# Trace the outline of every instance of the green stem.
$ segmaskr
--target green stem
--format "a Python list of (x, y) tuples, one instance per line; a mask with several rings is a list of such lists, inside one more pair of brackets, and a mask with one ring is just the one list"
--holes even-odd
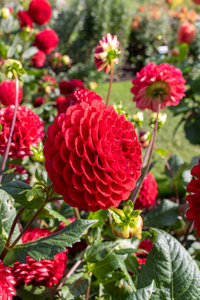
[(114, 68), (114, 64), (111, 65), (111, 70), (110, 79), (109, 88), (106, 101), (106, 107), (108, 104), (110, 95), (113, 79), (113, 74)]

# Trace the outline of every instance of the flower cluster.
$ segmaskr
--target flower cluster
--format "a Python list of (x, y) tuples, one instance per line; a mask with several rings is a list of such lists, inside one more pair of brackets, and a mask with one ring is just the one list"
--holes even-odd
[[(11, 80), (6, 80), (0, 83), (0, 103), (1, 103), (5, 106), (13, 105), (15, 104), (16, 90), (16, 85), (15, 81)], [(18, 102), (18, 105), (21, 101), (23, 96), (23, 90), (19, 84)]]
[(190, 182), (187, 187), (187, 191), (191, 193), (193, 194), (191, 194), (186, 196), (186, 200), (188, 201), (189, 205), (190, 208), (187, 210), (186, 215), (188, 220), (190, 221), (194, 221), (194, 225), (197, 229), (197, 233), (199, 237), (200, 235), (200, 159), (198, 165), (193, 167), (191, 171), (191, 175), (195, 177), (196, 179), (193, 178)]
[(163, 109), (167, 106), (173, 105), (174, 106), (178, 105), (180, 99), (182, 99), (184, 95), (184, 91), (186, 90), (185, 83), (186, 82), (182, 75), (181, 70), (172, 66), (167, 63), (165, 63), (158, 65), (154, 63), (148, 63), (146, 67), (142, 68), (140, 72), (137, 72), (137, 77), (132, 80), (133, 86), (131, 89), (131, 91), (134, 95), (133, 101), (136, 102), (136, 106), (140, 109), (143, 110), (147, 108), (153, 110), (151, 111), (157, 112), (159, 104), (161, 109)]
[(16, 292), (14, 286), (16, 282), (15, 283), (14, 277), (11, 273), (11, 271), (9, 267), (5, 266), (3, 262), (1, 260), (0, 262), (0, 299), (5, 300), (12, 300), (14, 295), (15, 296), (16, 296)]
[[(33, 146), (37, 146), (40, 141), (44, 138), (44, 129), (43, 125), (38, 116), (38, 115), (34, 114), (31, 110), (25, 107), (18, 106), (17, 111), (16, 120), (15, 124), (9, 152), (9, 157), (14, 158), (23, 158), (27, 156), (32, 154), (30, 147)], [(2, 129), (0, 132), (0, 155), (3, 155), (8, 141), (14, 110), (14, 106), (12, 105), (7, 108), (0, 109), (0, 124), (2, 125)]]
[(54, 123), (48, 127), (47, 133), (48, 137), (44, 145), (45, 166), (50, 178), (53, 182), (54, 188), (58, 194), (63, 195), (64, 200), (72, 206), (77, 207), (82, 209), (87, 208), (91, 211), (96, 211), (101, 208), (106, 209), (112, 206), (118, 206), (121, 201), (127, 199), (130, 193), (139, 177), (142, 163), (141, 156), (141, 147), (139, 143), (133, 126), (131, 122), (125, 120), (124, 115), (117, 115), (112, 106), (107, 106), (99, 101), (93, 100), (90, 104), (83, 102), (79, 103), (68, 108), (65, 113), (57, 116)]
[(135, 203), (134, 208), (137, 209), (149, 208), (151, 206), (156, 202), (156, 198), (158, 193), (157, 187), (157, 183), (153, 175), (149, 172), (147, 176), (145, 178), (143, 184), (139, 193), (139, 197), (137, 199)]
[[(12, 272), (15, 278), (17, 286), (24, 285), (43, 286), (47, 287), (51, 287), (56, 284), (63, 276), (65, 272), (67, 266), (66, 264), (68, 259), (66, 255), (67, 251), (65, 252), (56, 254), (54, 260), (44, 259), (39, 262), (36, 261), (27, 255), (26, 264), (18, 262), (14, 263), (14, 266)], [(23, 243), (36, 240), (40, 237), (45, 237), (51, 235), (51, 232), (46, 229), (33, 228), (35, 229), (28, 229), (22, 238)]]

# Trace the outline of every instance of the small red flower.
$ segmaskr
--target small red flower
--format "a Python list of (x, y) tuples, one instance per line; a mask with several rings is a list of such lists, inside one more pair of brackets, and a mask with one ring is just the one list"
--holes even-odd
[(9, 267), (5, 266), (3, 262), (0, 259), (0, 299), (3, 300), (12, 300), (14, 295), (15, 296), (16, 296), (16, 292), (14, 286), (16, 282), (15, 283), (14, 277), (11, 273), (11, 269)]
[[(16, 90), (16, 85), (15, 81), (11, 80), (6, 80), (0, 83), (0, 103), (1, 103), (5, 106), (13, 105), (15, 104)], [(23, 96), (23, 90), (19, 84), (18, 105), (21, 101)]]
[(70, 94), (76, 90), (80, 89), (84, 89), (85, 88), (83, 83), (82, 81), (77, 79), (72, 79), (74, 80), (66, 81), (64, 80), (59, 83), (59, 87), (61, 94), (65, 95), (69, 95)]
[(149, 253), (153, 246), (153, 244), (149, 239), (145, 239), (139, 244), (138, 249), (142, 249), (145, 250), (146, 252), (137, 252), (135, 254), (137, 257), (138, 263), (141, 264), (145, 264), (146, 260), (148, 254), (146, 253), (147, 251)]
[(200, 238), (200, 159), (198, 165), (193, 167), (191, 171), (191, 175), (195, 177), (197, 179), (192, 179), (188, 185), (187, 187), (187, 191), (194, 194), (187, 195), (186, 198), (189, 204), (189, 208), (186, 213), (187, 218), (190, 222), (194, 221), (194, 227), (197, 228), (197, 233)]
[(39, 107), (43, 104), (47, 102), (46, 101), (43, 97), (39, 97), (35, 99), (34, 103), (34, 107)]
[(66, 112), (67, 108), (78, 103), (85, 102), (89, 104), (91, 104), (92, 101), (95, 100), (99, 101), (103, 103), (103, 99), (97, 94), (88, 89), (81, 89), (79, 90), (74, 92), (70, 95), (66, 97), (65, 96), (65, 101), (61, 101), (63, 102), (58, 105), (58, 114)]
[[(17, 158), (23, 158), (27, 156), (32, 154), (30, 147), (33, 146), (37, 146), (40, 141), (44, 138), (44, 128), (42, 123), (39, 118), (39, 116), (35, 114), (29, 109), (25, 107), (18, 106), (16, 120), (10, 147), (9, 155), (8, 157), (16, 159)], [(5, 149), (8, 141), (14, 110), (14, 106), (12, 105), (7, 108), (0, 109), (0, 124), (2, 125), (2, 129), (0, 132), (0, 155), (4, 155)]]
[(29, 5), (29, 7), (28, 12), (32, 19), (36, 24), (41, 25), (45, 24), (49, 21), (51, 17), (52, 11), (50, 3), (46, 0), (32, 0)]
[(105, 68), (105, 73), (108, 73), (111, 67), (111, 65), (120, 63), (118, 58), (121, 52), (121, 50), (119, 48), (119, 42), (116, 35), (113, 36), (109, 33), (107, 33), (99, 42), (95, 50), (95, 56), (94, 60), (97, 70), (100, 71)]
[(196, 29), (194, 25), (188, 22), (184, 22), (179, 26), (178, 33), (178, 43), (185, 43), (189, 44), (193, 43), (193, 42), (195, 38), (196, 33)]
[(66, 97), (64, 96), (60, 96), (56, 98), (55, 101), (57, 105), (58, 108), (60, 104), (66, 101)]
[(160, 108), (163, 109), (167, 106), (174, 106), (178, 105), (180, 99), (182, 99), (184, 95), (184, 91), (186, 90), (185, 83), (186, 82), (182, 75), (181, 70), (172, 66), (167, 63), (157, 65), (153, 63), (149, 63), (137, 73), (137, 77), (132, 80), (133, 86), (131, 91), (134, 95), (133, 101), (136, 102), (136, 107), (142, 110), (146, 109), (150, 109), (155, 112), (157, 112), (159, 103), (160, 103)]
[(19, 18), (20, 26), (21, 29), (28, 26), (28, 28), (29, 26), (32, 30), (33, 26), (32, 20), (29, 14), (25, 11), (19, 11), (17, 14), (18, 20)]
[(42, 77), (43, 81), (49, 82), (50, 84), (55, 85), (57, 83), (55, 78), (49, 75), (45, 75)]
[[(39, 262), (36, 261), (29, 256), (27, 256), (26, 264), (18, 262), (14, 263), (12, 274), (14, 275), (16, 282), (16, 286), (24, 285), (43, 286), (47, 287), (51, 287), (56, 284), (63, 276), (65, 272), (67, 266), (66, 264), (68, 259), (66, 254), (67, 250), (66, 252), (59, 253), (55, 255), (55, 259), (53, 260), (48, 259), (44, 259)], [(42, 229), (36, 228), (33, 229), (29, 228), (22, 238), (23, 243), (36, 240), (40, 237), (45, 237), (51, 235), (51, 232), (46, 229)]]
[(153, 205), (156, 201), (156, 199), (158, 192), (157, 187), (157, 183), (153, 175), (149, 172), (147, 176), (145, 178), (141, 189), (139, 193), (139, 196), (136, 201), (134, 207), (135, 209), (139, 209), (148, 208)]
[(200, 0), (192, 0), (195, 4), (200, 5)]
[(26, 170), (21, 166), (12, 164), (9, 164), (8, 170), (9, 169), (13, 169), (15, 168), (14, 172), (15, 178), (16, 180), (20, 180), (26, 182), (28, 185), (30, 181), (29, 179), (29, 175), (28, 175)]
[(64, 200), (72, 206), (80, 208), (87, 208), (91, 211), (96, 211), (100, 209), (106, 209), (112, 206), (118, 206), (121, 201), (127, 199), (130, 193), (139, 177), (142, 163), (141, 156), (141, 147), (139, 143), (133, 126), (131, 122), (125, 120), (125, 116), (117, 114), (112, 106), (107, 106), (99, 101), (93, 100), (90, 104), (83, 102), (69, 107), (66, 112), (57, 116), (54, 123), (48, 127), (47, 133), (48, 137), (44, 146), (45, 166), (50, 178), (53, 182), (54, 188), (57, 193), (63, 196)]
[(31, 63), (34, 66), (32, 67), (40, 68), (44, 66), (46, 60), (46, 56), (44, 52), (40, 50), (32, 56)]
[(49, 28), (47, 28), (35, 35), (35, 41), (33, 45), (37, 47), (38, 47), (38, 49), (43, 51), (46, 54), (50, 54), (56, 47), (59, 41), (59, 39), (55, 31)]

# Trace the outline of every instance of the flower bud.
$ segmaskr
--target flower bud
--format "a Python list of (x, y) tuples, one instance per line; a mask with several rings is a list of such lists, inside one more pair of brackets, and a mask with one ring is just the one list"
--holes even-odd
[(9, 79), (15, 78), (15, 74), (14, 73), (16, 72), (18, 76), (19, 76), (25, 73), (25, 70), (24, 70), (22, 65), (20, 61), (12, 59), (7, 59), (4, 64), (3, 66), (3, 70), (6, 75)]
[(45, 92), (46, 94), (50, 94), (52, 92), (52, 88), (50, 86), (46, 86), (48, 87), (45, 87)]
[(184, 235), (186, 232), (188, 227), (186, 223), (181, 216), (179, 216), (176, 222), (173, 226), (172, 228), (176, 234), (180, 235)]
[(132, 119), (132, 121), (134, 125), (135, 126), (139, 128), (143, 125), (144, 117), (142, 112), (138, 112), (137, 114), (133, 114)]
[(146, 129), (140, 129), (139, 132), (139, 141), (143, 149), (146, 149), (148, 147), (150, 138), (150, 132), (146, 131)]
[(8, 19), (10, 16), (10, 12), (9, 8), (3, 7), (1, 10), (1, 17), (4, 19)]
[(172, 56), (177, 57), (179, 56), (180, 52), (178, 48), (174, 48), (172, 51)]
[(31, 147), (31, 150), (33, 153), (30, 157), (33, 161), (38, 162), (42, 162), (40, 163), (44, 162), (45, 157), (44, 159), (43, 148), (43, 144), (41, 143), (39, 143), (37, 148), (35, 147)]
[(97, 83), (95, 82), (89, 82), (89, 87), (91, 90), (95, 90), (97, 87)]
[[(158, 130), (163, 127), (163, 126), (165, 123), (167, 119), (167, 114), (161, 113), (159, 113), (158, 118)], [(158, 113), (153, 113), (151, 116), (150, 121), (149, 123), (152, 128), (154, 128), (156, 122), (157, 114)]]
[(69, 56), (68, 55), (64, 55), (63, 57), (62, 55), (62, 63), (65, 65), (70, 67), (71, 65), (71, 60)]

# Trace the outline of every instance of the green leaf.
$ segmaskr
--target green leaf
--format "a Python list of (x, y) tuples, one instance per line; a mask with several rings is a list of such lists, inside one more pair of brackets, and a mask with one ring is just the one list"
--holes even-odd
[(98, 222), (94, 225), (92, 226), (93, 228), (105, 224), (106, 218), (107, 220), (108, 210), (105, 210), (101, 209), (96, 212), (90, 212), (88, 218), (88, 220), (98, 220)]
[(33, 209), (38, 208), (42, 206), (44, 202), (38, 197), (39, 198), (35, 198), (31, 201), (28, 201), (26, 197), (26, 191), (31, 190), (32, 188), (31, 186), (21, 181), (14, 181), (0, 187), (0, 189), (4, 190), (5, 191), (13, 197), (17, 203), (21, 204), (24, 207), (28, 209)]
[(167, 156), (168, 154), (168, 153), (165, 149), (159, 148), (154, 151), (159, 154), (161, 156)]
[(77, 219), (72, 223), (62, 230), (53, 234), (49, 236), (37, 239), (38, 240), (28, 242), (17, 246), (13, 249), (15, 257), (19, 262), (26, 263), (26, 256), (28, 255), (37, 261), (44, 259), (54, 259), (54, 255), (61, 252), (65, 252), (65, 247), (70, 247), (76, 242), (80, 240), (80, 238), (87, 229), (97, 222), (96, 220), (90, 221)]
[(149, 254), (146, 261), (145, 265), (142, 265), (142, 269), (141, 274), (138, 278), (138, 288), (144, 288), (152, 283), (152, 280), (155, 280), (156, 288), (152, 295), (150, 299), (153, 300), (163, 299), (178, 300), (189, 300), (200, 299), (200, 273), (198, 268), (195, 262), (191, 257), (184, 247), (173, 237), (169, 234), (161, 230), (155, 230), (157, 234), (157, 238), (152, 249)]
[[(173, 155), (169, 158), (168, 163), (171, 169), (172, 174), (175, 175), (175, 174), (178, 170), (184, 163), (181, 157), (175, 154), (176, 155)], [(170, 174), (168, 169), (167, 168), (166, 166), (165, 168), (165, 172), (167, 176), (171, 177), (171, 174)]]
[(110, 253), (105, 259), (100, 261), (96, 263), (94, 263), (90, 266), (90, 270), (91, 270), (95, 277), (103, 279), (105, 279), (105, 277), (109, 277), (113, 271), (119, 268), (118, 260), (117, 256), (112, 253)]
[(199, 136), (200, 128), (200, 114), (195, 113), (190, 115), (185, 123), (184, 127), (185, 131), (186, 137), (192, 144), (200, 144), (200, 134)]
[(152, 211), (148, 212), (145, 216), (143, 220), (144, 226), (149, 226), (153, 227), (162, 228), (167, 227), (173, 225), (176, 221), (179, 213), (178, 206), (177, 204), (169, 200), (165, 199), (164, 199), (158, 208)]
[(69, 279), (65, 282), (65, 286), (64, 286), (60, 289), (59, 293), (61, 297), (61, 300), (66, 300), (75, 299), (84, 293), (89, 283), (89, 278), (88, 274), (80, 273), (79, 274), (75, 274), (71, 275)]
[(117, 242), (106, 242), (96, 245), (96, 244), (91, 246), (89, 249), (87, 249), (84, 256), (85, 260), (92, 263), (93, 262), (101, 261), (101, 260), (105, 259), (106, 256), (112, 251), (113, 251), (116, 246), (119, 245), (120, 242), (119, 241)]
[[(8, 238), (10, 230), (16, 215), (16, 210), (14, 207), (14, 199), (6, 192), (2, 190), (0, 190), (0, 228), (1, 234), (7, 238)], [(20, 234), (18, 226), (16, 226), (16, 227), (13, 234), (12, 239), (13, 240)]]
[(28, 59), (38, 52), (38, 48), (33, 46), (29, 48), (23, 53), (22, 58), (23, 59)]
[(45, 209), (44, 207), (39, 215), (42, 218), (51, 218), (56, 219), (61, 222), (63, 222), (67, 225), (69, 225), (71, 222), (62, 215), (54, 210), (46, 206), (45, 205)]
[(155, 289), (155, 281), (153, 280), (151, 284), (148, 286), (144, 288), (137, 290), (137, 291), (132, 293), (126, 300), (147, 300), (151, 299), (151, 296)]

